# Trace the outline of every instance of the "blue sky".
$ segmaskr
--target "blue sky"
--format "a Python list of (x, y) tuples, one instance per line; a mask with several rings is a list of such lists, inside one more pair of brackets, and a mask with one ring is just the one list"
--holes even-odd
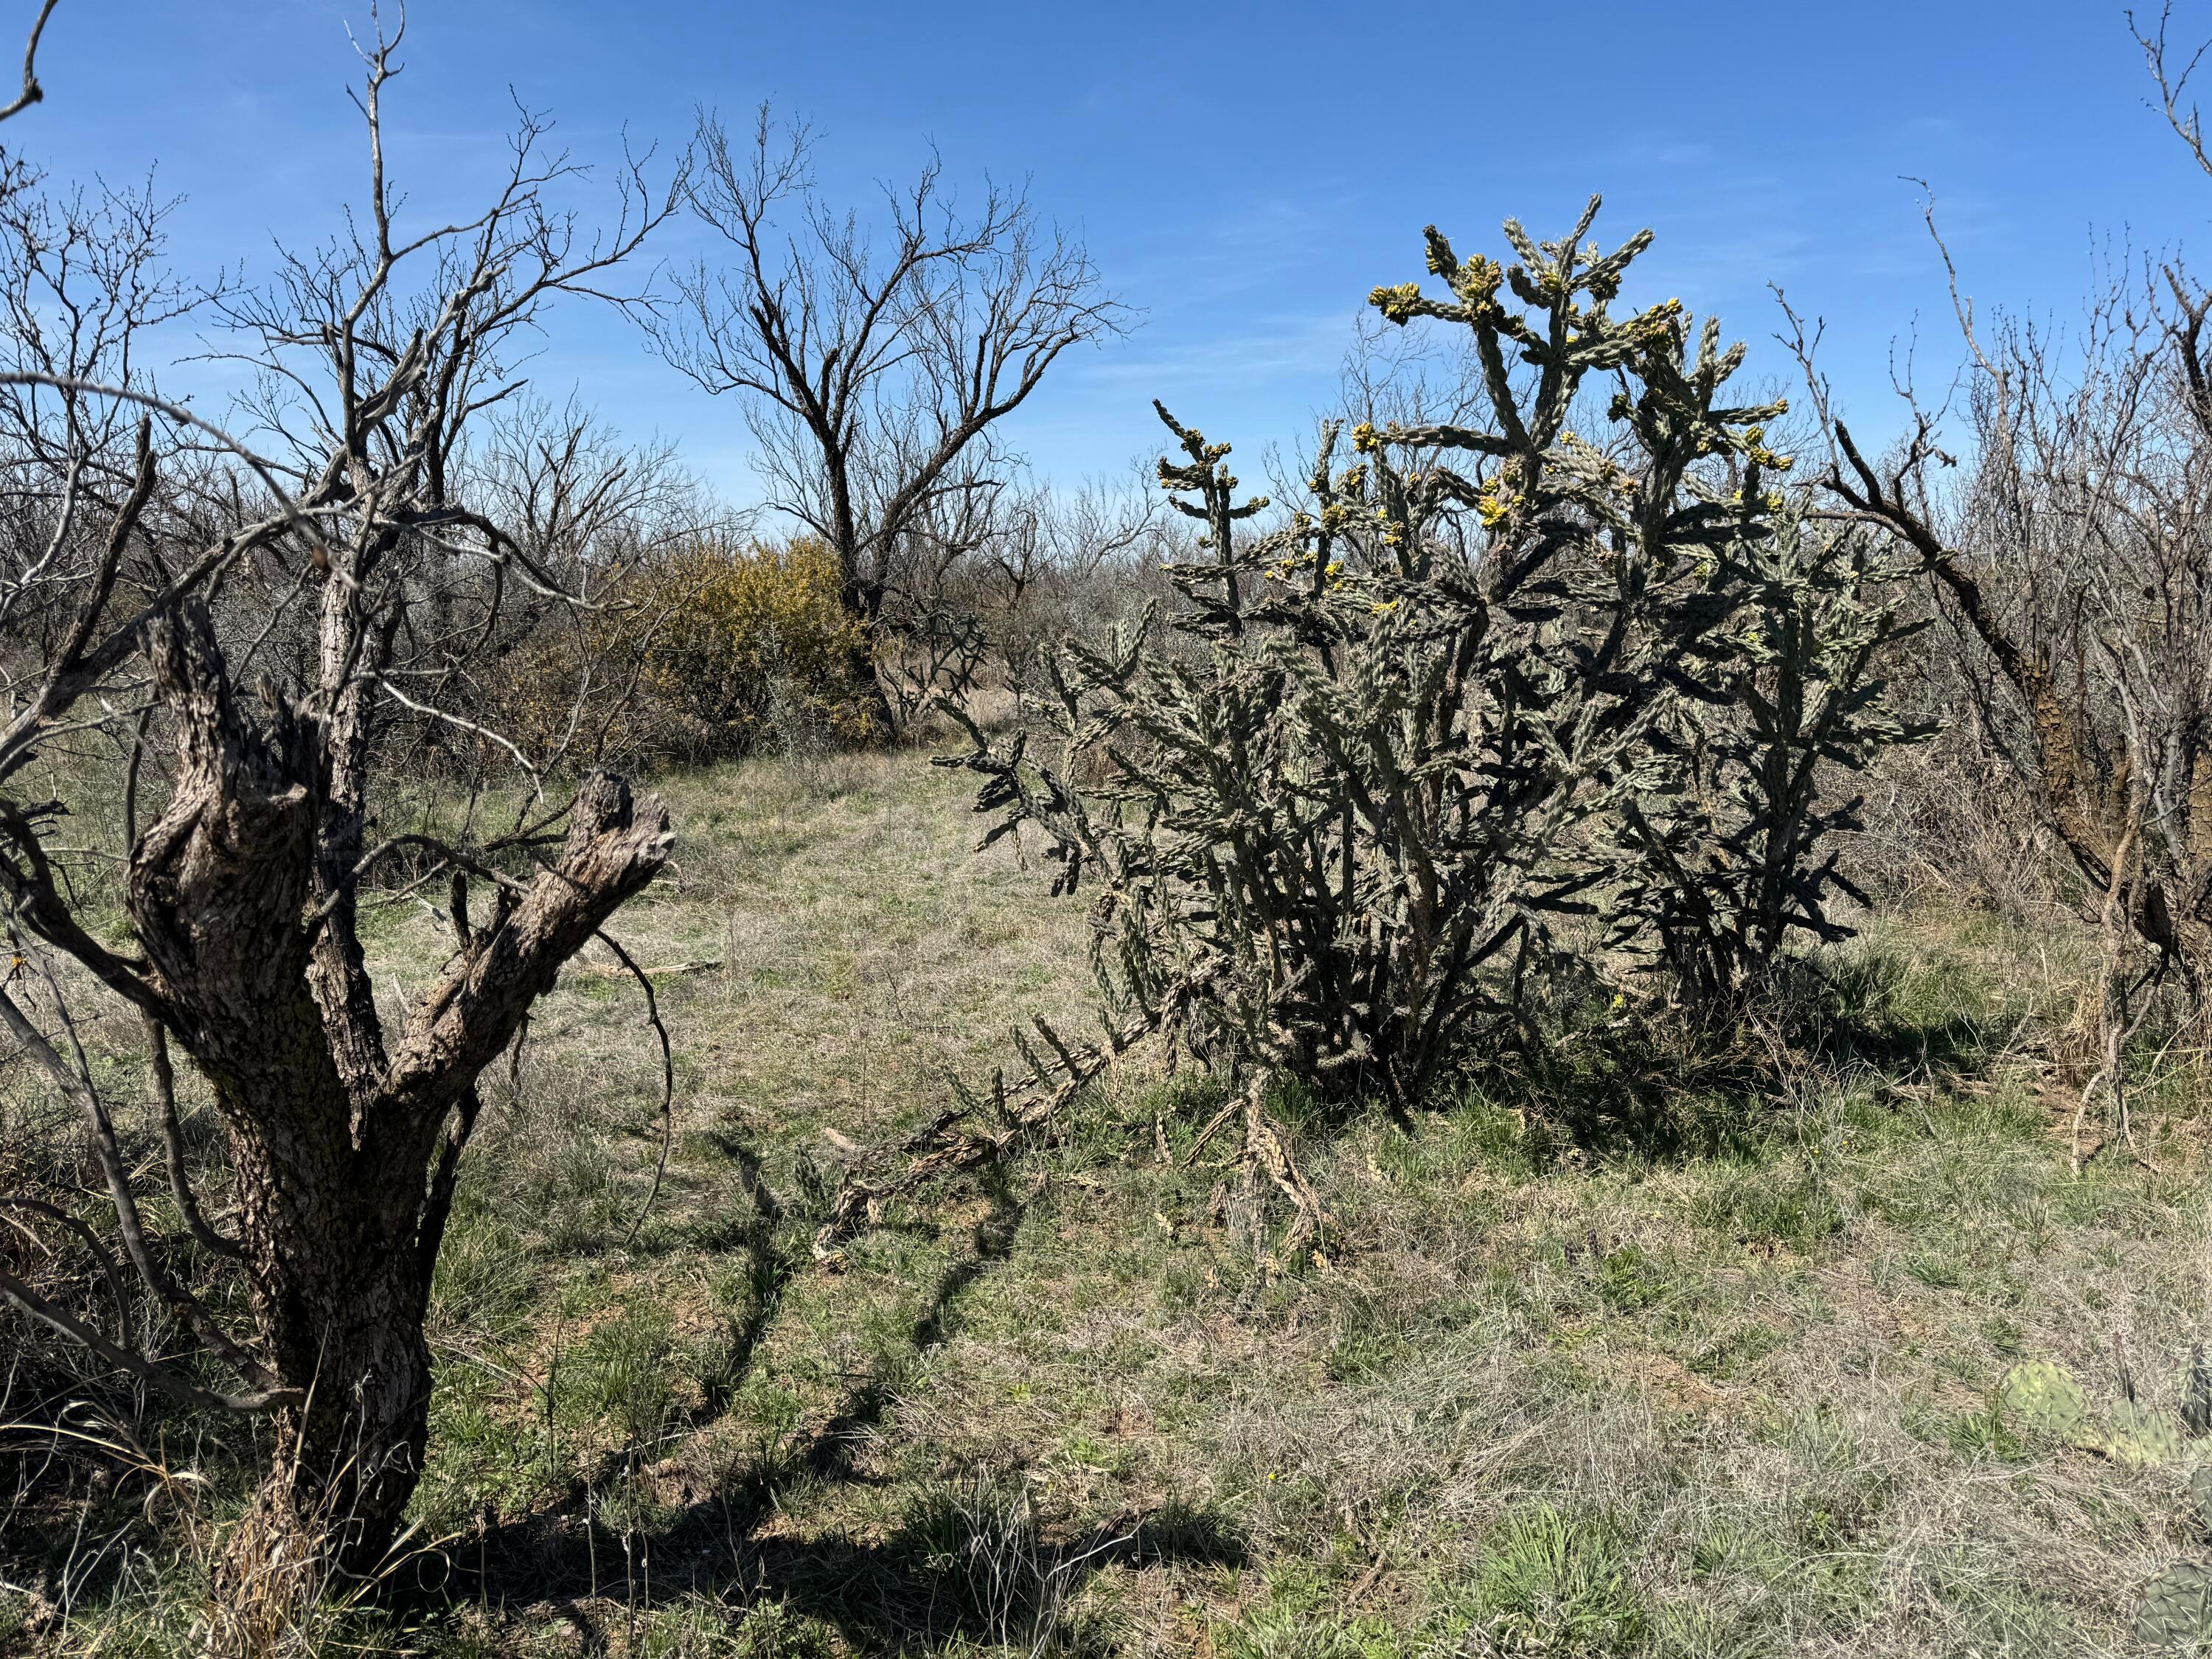
[[(1084, 234), (1110, 287), (1140, 314), (1131, 337), (1073, 356), (1018, 417), (1012, 435), (1055, 479), (1115, 472), (1156, 442), (1151, 398), (1247, 452), (1299, 435), (1331, 402), (1353, 320), (1370, 287), (1420, 276), (1419, 228), (1434, 220), (1462, 250), (1498, 250), (1502, 216), (1557, 234), (1593, 188), (1607, 195), (1597, 234), (1608, 243), (1647, 222), (1658, 233), (1631, 299), (1677, 295), (1753, 343), (1753, 374), (1781, 375), (1769, 281), (1828, 323), (1826, 362), (1857, 427), (1893, 430), (1889, 362), (1918, 330), (1921, 382), (1940, 386), (1959, 354), (1911, 174), (1929, 179), (1967, 288), (1980, 302), (2071, 315), (2102, 244), (2164, 249), (2203, 242), (2212, 187), (2144, 101), (2148, 84), (2118, 5), (2054, 0), (1646, 4), (1601, 0), (1558, 9), (1407, 0), (1370, 12), (1335, 5), (728, 4), (695, 0), (416, 0), (391, 113), (394, 166), (422, 215), (466, 203), (497, 166), (514, 92), (554, 113), (579, 160), (616, 154), (621, 131), (680, 145), (701, 103), (742, 120), (763, 97), (816, 125), (824, 186), (865, 204), (878, 179), (908, 176), (933, 139), (955, 185), (1026, 179), (1041, 210)], [(345, 24), (364, 27), (368, 6), (303, 0), (62, 0), (40, 58), (49, 101), (9, 125), (7, 139), (58, 179), (134, 179), (155, 164), (158, 188), (189, 198), (173, 223), (176, 258), (187, 270), (265, 270), (271, 234), (322, 234), (364, 175)], [(752, 495), (740, 409), (696, 392), (647, 356), (627, 325), (580, 306), (567, 314), (532, 372), (550, 394), (576, 389), (627, 432), (676, 439), (696, 469), (740, 501)], [(2183, 0), (2173, 33), (2191, 44), (2212, 31), (2212, 0)], [(699, 246), (686, 229), (661, 248), (678, 259)]]

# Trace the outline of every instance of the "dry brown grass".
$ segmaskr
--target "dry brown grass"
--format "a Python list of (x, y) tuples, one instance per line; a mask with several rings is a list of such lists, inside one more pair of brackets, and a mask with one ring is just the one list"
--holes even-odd
[[(2041, 1041), (2079, 983), (2081, 955), (1988, 917), (1886, 919), (1856, 953), (1857, 999), (1880, 1042), (1850, 1064), (1808, 1067), (1790, 1107), (1674, 1097), (1672, 1137), (1624, 1127), (1568, 1137), (1527, 1098), (1468, 1093), (1401, 1130), (1379, 1116), (1325, 1123), (1280, 1103), (1345, 1246), (1330, 1262), (1267, 1276), (1218, 1212), (1212, 1155), (1181, 1168), (1208, 1087), (1130, 1071), (1023, 1168), (896, 1212), (825, 1263), (811, 1255), (810, 1211), (844, 1162), (945, 1104), (946, 1070), (981, 1077), (1027, 1015), (1084, 1025), (1083, 909), (1050, 901), (1011, 846), (977, 859), (960, 781), (899, 755), (729, 767), (668, 785), (684, 837), (678, 867), (616, 930), (645, 964), (720, 961), (660, 981), (679, 1054), (677, 1139), (667, 1186), (633, 1247), (622, 1249), (658, 1152), (653, 1054), (629, 986), (575, 972), (535, 1020), (519, 1092), (496, 1090), (441, 1273), (434, 1455), (420, 1508), (453, 1574), (430, 1605), (347, 1633), (360, 1646), (459, 1653), (729, 1654), (972, 1651), (1352, 1656), (1511, 1650), (1590, 1655), (2094, 1654), (2122, 1651), (2139, 1586), (2167, 1563), (2201, 1552), (2172, 1469), (2132, 1469), (2042, 1440), (1991, 1402), (2020, 1358), (2063, 1360), (2096, 1395), (2172, 1406), (2186, 1346), (2206, 1329), (2212, 1219), (2192, 1086), (2170, 1089), (2137, 1142), (2070, 1171)], [(185, 1569), (77, 1614), (70, 1641), (100, 1652), (179, 1650)], [(435, 946), (434, 919), (392, 911), (375, 939), (379, 979), (398, 993)], [(1158, 1159), (1156, 1113), (1179, 1162)]]

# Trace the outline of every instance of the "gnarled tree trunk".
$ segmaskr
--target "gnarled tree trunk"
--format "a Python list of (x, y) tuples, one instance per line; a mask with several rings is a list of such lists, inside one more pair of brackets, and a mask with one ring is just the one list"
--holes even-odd
[(372, 1570), (390, 1543), (421, 1471), (431, 1379), (422, 1323), (459, 1152), (477, 1114), (476, 1081), (568, 958), (661, 866), (670, 845), (667, 813), (656, 797), (636, 805), (621, 779), (595, 774), (580, 791), (561, 857), (527, 884), (501, 885), (488, 926), (463, 936), (441, 980), (416, 1000), (388, 1054), (346, 902), (319, 903), (318, 857), (333, 838), (359, 845), (354, 805), (331, 790), (328, 726), (275, 704), (249, 720), (239, 707), (205, 611), (193, 605), (154, 630), (149, 650), (156, 691), (177, 719), (179, 775), (170, 805), (133, 848), (127, 904), (149, 961), (147, 990), (161, 1019), (210, 1082), (237, 1169), (237, 1231), (258, 1332), (257, 1359), (279, 1386), (301, 1396), (283, 1408), (261, 1525), (242, 1533), (240, 1573), (257, 1570), (288, 1535), (328, 1540), (331, 1560), (349, 1572)]
[[(45, 527), (0, 539), (0, 617), (15, 646), (0, 734), (0, 787), (61, 734), (103, 729), (129, 754), (124, 797), (125, 943), (95, 928), (49, 848), (65, 803), (0, 797), (0, 919), (21, 965), (34, 962), (69, 1038), (48, 1031), (36, 1003), (0, 984), (0, 1025), (84, 1116), (131, 1267), (198, 1346), (246, 1384), (221, 1393), (0, 1268), (0, 1296), (134, 1379), (206, 1409), (275, 1413), (275, 1463), (217, 1585), (219, 1650), (276, 1638), (331, 1571), (372, 1571), (393, 1538), (422, 1466), (431, 1376), (421, 1326), (461, 1154), (477, 1117), (477, 1080), (568, 960), (666, 860), (667, 811), (603, 773), (585, 781), (556, 846), (558, 814), (470, 846), (414, 836), (370, 846), (374, 798), (401, 722), (461, 733), (542, 778), (563, 750), (531, 758), (471, 714), (471, 672), (513, 617), (510, 581), (556, 604), (582, 600), (546, 562), (532, 509), (504, 526), (476, 505), (501, 497), (471, 458), (470, 426), (521, 388), (507, 345), (561, 296), (620, 298), (607, 279), (677, 208), (683, 172), (656, 191), (635, 163), (618, 173), (613, 222), (592, 236), (543, 193), (575, 169), (544, 152), (545, 122), (526, 112), (488, 209), (426, 234), (397, 233), (380, 114), (399, 40), (383, 32), (361, 46), (369, 167), (367, 208), (308, 255), (283, 252), (265, 289), (224, 295), (224, 317), (273, 394), (248, 401), (264, 453), (143, 386), (128, 343), (177, 296), (151, 271), (151, 219), (22, 213), (0, 225), (0, 285), (11, 298), (0, 337), (0, 446), (11, 500)], [(70, 959), (142, 1015), (153, 1041), (170, 1192), (198, 1243), (238, 1273), (251, 1328), (216, 1310), (169, 1273), (138, 1206), (139, 1184), (42, 947)], [(357, 891), (383, 855), (414, 842), (453, 873), (453, 951), (433, 984), (405, 1008), (379, 1007), (357, 928)], [(226, 1235), (192, 1197), (167, 1056), (178, 1048), (205, 1079), (228, 1140), (234, 1182)], [(173, 743), (166, 803), (149, 825), (137, 817), (146, 743)], [(561, 519), (562, 561), (581, 560), (605, 488)], [(9, 1203), (102, 1254), (95, 1231), (58, 1206), (18, 1197)], [(47, 310), (105, 319), (90, 343), (42, 323)], [(161, 455), (190, 452), (191, 466), (158, 492)], [(60, 243), (92, 250), (54, 270), (40, 249)], [(490, 889), (470, 925), (469, 881)], [(64, 788), (84, 781), (66, 765), (46, 775)]]

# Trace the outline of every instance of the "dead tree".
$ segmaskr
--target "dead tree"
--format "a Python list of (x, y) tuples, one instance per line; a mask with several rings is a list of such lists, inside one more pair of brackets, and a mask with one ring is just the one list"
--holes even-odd
[[(1977, 317), (1929, 208), (1928, 223), (1949, 278), (1966, 363), (1960, 404), (1936, 410), (1912, 400), (1911, 431), (1887, 456), (1869, 456), (1841, 421), (1824, 420), (1832, 435), (1826, 489), (1844, 514), (1888, 530), (1929, 576), (1959, 652), (1963, 713), (2037, 801), (2045, 828), (2085, 887), (2090, 912), (2112, 911), (2200, 1000), (2212, 988), (2212, 521), (2205, 488), (2212, 477), (2212, 418), (2202, 337), (2212, 301), (2178, 264), (2115, 270), (2069, 339), (2021, 317)], [(2170, 72), (2163, 18), (2155, 34), (2137, 34), (2171, 124), (2209, 173), (2195, 110), (2183, 102), (2188, 75)]]
[[(441, 698), (514, 587), (559, 590), (522, 535), (471, 501), (462, 444), (472, 424), (520, 386), (511, 349), (562, 295), (624, 299), (611, 284), (678, 198), (626, 165), (612, 226), (592, 236), (555, 201), (580, 174), (526, 112), (491, 204), (469, 221), (403, 231), (385, 167), (382, 99), (398, 70), (396, 34), (366, 49), (360, 96), (371, 165), (364, 210), (328, 245), (285, 255), (270, 287), (214, 301), (262, 388), (239, 437), (136, 381), (98, 377), (115, 349), (57, 374), (20, 337), (0, 386), (45, 394), (0, 431), (11, 500), (41, 502), (45, 532), (0, 570), (0, 606), (59, 594), (58, 628), (8, 636), (6, 720), (0, 726), (0, 900), (19, 955), (41, 972), (0, 991), (0, 1022), (85, 1116), (125, 1255), (205, 1355), (238, 1377), (235, 1390), (212, 1389), (4, 1275), (0, 1294), (137, 1377), (204, 1406), (274, 1413), (274, 1469), (232, 1557), (240, 1572), (277, 1556), (365, 1570), (385, 1551), (422, 1468), (431, 1376), (422, 1320), (461, 1157), (481, 1109), (476, 1080), (568, 962), (664, 864), (671, 841), (665, 807), (605, 773), (467, 847), (398, 837), (451, 868), (453, 953), (393, 1024), (378, 1012), (356, 919), (362, 885), (399, 847), (368, 838), (394, 720), (441, 720), (497, 747)], [(193, 1233), (241, 1276), (250, 1320), (234, 1329), (166, 1270), (70, 1006), (105, 993), (143, 1018), (172, 1127), (167, 1054), (178, 1049), (205, 1080), (228, 1144), (227, 1217), (171, 1170)], [(131, 754), (123, 817), (126, 938), (95, 933), (52, 842), (70, 775), (41, 757), (88, 727), (112, 732)], [(118, 407), (135, 416), (119, 444), (72, 410)]]
[(801, 520), (837, 552), (844, 606), (860, 627), (853, 676), (888, 723), (890, 714), (872, 656), (897, 549), (946, 497), (999, 488), (1000, 469), (982, 465), (995, 424), (1023, 404), (1067, 348), (1121, 330), (1125, 312), (1104, 293), (1085, 249), (1060, 231), (1044, 231), (1026, 197), (990, 186), (972, 216), (955, 210), (933, 157), (908, 188), (886, 191), (890, 233), (880, 247), (854, 212), (838, 213), (817, 191), (810, 167), (810, 135), (803, 126), (779, 135), (764, 106), (749, 141), (734, 141), (718, 118), (702, 118), (688, 201), (696, 216), (728, 244), (732, 256), (720, 267), (703, 261), (678, 280), (678, 303), (649, 326), (657, 352), (709, 393), (741, 393), (775, 507)]
[[(2178, 264), (2119, 266), (2091, 299), (2079, 327), (2063, 336), (2022, 317), (1978, 315), (1929, 208), (1928, 224), (1949, 279), (1966, 363), (1956, 402), (1931, 409), (1905, 388), (1911, 418), (1905, 435), (1887, 453), (1869, 455), (1822, 406), (1831, 457), (1824, 483), (1839, 513), (1886, 530), (1927, 578), (1935, 617), (1950, 638), (1958, 717), (2000, 775), (2016, 782), (2065, 864), (2081, 911), (2104, 935), (2104, 959), (2090, 1019), (2094, 1059), (2081, 1105), (2107, 1095), (2124, 1128), (2125, 1040), (2149, 1011), (2154, 982), (2178, 984), (2198, 1016), (2212, 999), (2212, 407), (2203, 339), (2212, 299)], [(2212, 171), (2187, 85), (2197, 58), (2175, 70), (2162, 14), (2154, 30), (2136, 32), (2167, 121), (2203, 171)], [(1802, 324), (1796, 340), (1816, 397), (1825, 403)]]

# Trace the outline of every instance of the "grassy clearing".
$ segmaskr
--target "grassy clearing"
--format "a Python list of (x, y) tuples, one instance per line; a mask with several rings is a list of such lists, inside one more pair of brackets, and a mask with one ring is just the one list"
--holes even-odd
[[(1881, 923), (1843, 963), (1884, 1041), (1757, 1113), (1681, 1098), (1674, 1120), (1741, 1125), (1729, 1134), (1566, 1133), (1503, 1091), (1472, 1091), (1413, 1122), (1292, 1123), (1346, 1249), (1272, 1274), (1224, 1219), (1212, 1152), (1184, 1168), (1208, 1083), (1129, 1074), (1030, 1166), (812, 1258), (809, 1213), (848, 1158), (942, 1106), (946, 1068), (981, 1076), (1026, 1015), (1084, 1025), (1083, 909), (1050, 901), (1011, 844), (976, 858), (961, 780), (901, 757), (726, 769), (674, 781), (682, 862), (616, 929), (641, 963), (720, 962), (659, 982), (678, 1050), (677, 1135), (664, 1193), (627, 1249), (658, 1148), (655, 1054), (628, 983), (579, 970), (540, 1008), (514, 1094), (498, 1084), (441, 1267), (432, 1334), (441, 1371), (421, 1521), (443, 1546), (428, 1610), (345, 1627), (345, 1642), (446, 1653), (751, 1654), (994, 1650), (1287, 1656), (1527, 1652), (1568, 1655), (2089, 1654), (2123, 1650), (2140, 1586), (2168, 1563), (2205, 1553), (2173, 1471), (2128, 1468), (2042, 1439), (1996, 1401), (1999, 1379), (2023, 1357), (2063, 1360), (2099, 1396), (2172, 1406), (2190, 1341), (2204, 1329), (2211, 1215), (2198, 1127), (2179, 1093), (2123, 1148), (2070, 1172), (2062, 1099), (2015, 1040), (2069, 1006), (2083, 964), (1985, 919)], [(70, 1639), (100, 1652), (163, 1651), (182, 1632), (186, 1597), (143, 1585), (81, 1615)], [(404, 906), (383, 913), (374, 966), (397, 996), (436, 954), (435, 919)]]

